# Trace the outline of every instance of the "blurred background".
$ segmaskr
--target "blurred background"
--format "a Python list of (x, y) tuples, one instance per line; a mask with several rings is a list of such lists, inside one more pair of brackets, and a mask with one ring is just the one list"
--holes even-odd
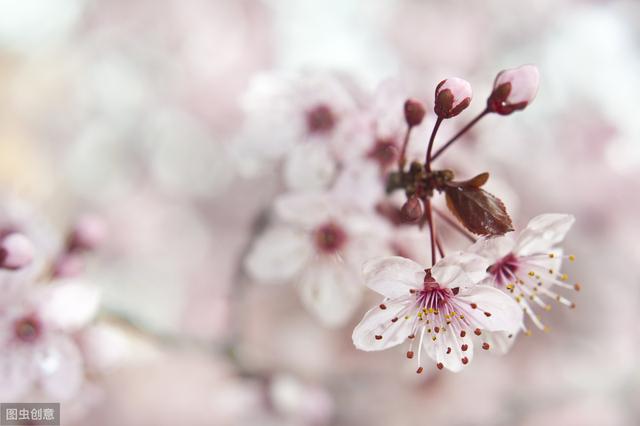
[[(636, 358), (640, 345), (640, 327), (634, 322), (640, 309), (639, 243), (640, 131), (637, 108), (640, 90), (640, 2), (633, 0), (541, 0), (528, 3), (498, 0), (480, 2), (415, 0), (57, 0), (0, 0), (0, 193), (4, 199), (19, 198), (61, 233), (76, 214), (89, 211), (100, 215), (108, 230), (106, 242), (89, 257), (83, 277), (100, 288), (103, 296), (91, 337), (99, 341), (86, 364), (100, 367), (87, 374), (82, 390), (61, 405), (65, 425), (409, 425), (631, 425), (640, 423), (640, 370)], [(447, 76), (459, 76), (471, 82), (476, 97), (465, 115), (443, 132), (452, 132), (482, 110), (497, 71), (527, 63), (537, 64), (541, 77), (540, 93), (528, 109), (508, 117), (490, 116), (477, 125), (449, 155), (449, 162), (468, 174), (490, 170), (519, 230), (537, 213), (571, 212), (578, 220), (566, 240), (565, 249), (578, 257), (566, 271), (583, 285), (581, 293), (571, 294), (576, 310), (556, 309), (544, 315), (553, 331), (520, 338), (504, 358), (481, 353), (463, 373), (428, 370), (418, 377), (400, 349), (374, 353), (357, 352), (351, 341), (352, 328), (377, 298), (370, 290), (345, 326), (327, 329), (306, 311), (292, 285), (262, 286), (249, 280), (242, 264), (275, 196), (282, 192), (281, 163), (256, 160), (265, 169), (256, 174), (235, 148), (254, 138), (278, 144), (291, 120), (253, 124), (300, 99), (268, 100), (274, 79), (298, 73), (337, 73), (357, 88), (358, 105), (370, 105), (381, 82), (400, 82), (405, 93), (432, 106), (434, 85)]]

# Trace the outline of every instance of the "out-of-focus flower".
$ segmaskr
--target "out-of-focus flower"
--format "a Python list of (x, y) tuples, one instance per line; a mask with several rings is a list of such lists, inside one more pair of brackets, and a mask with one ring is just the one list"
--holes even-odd
[(436, 88), (435, 93), (434, 111), (441, 119), (454, 117), (460, 113), (469, 106), (472, 96), (472, 92), (471, 85), (467, 81), (457, 77), (453, 77), (441, 81)]
[[(563, 255), (562, 249), (557, 247), (576, 220), (572, 215), (562, 214), (544, 214), (533, 218), (515, 241), (510, 235), (491, 238), (481, 238), (469, 250), (484, 257), (492, 264), (488, 269), (489, 274), (482, 284), (492, 285), (510, 295), (538, 328), (542, 330), (547, 329), (533, 309), (532, 303), (546, 310), (551, 310), (551, 305), (543, 299), (552, 299), (570, 307), (575, 307), (574, 303), (554, 291), (553, 287), (579, 290), (580, 285), (567, 283), (568, 276), (560, 272), (563, 258), (574, 259), (571, 255)], [(523, 328), (528, 333), (529, 329)]]
[(292, 150), (307, 143), (321, 146), (333, 159), (339, 157), (351, 125), (348, 119), (359, 107), (359, 95), (354, 85), (331, 73), (303, 73), (298, 75), (288, 76), (273, 74), (266, 74), (256, 77), (243, 100), (246, 118), (243, 131), (232, 148), (240, 173), (251, 176), (267, 169), (276, 161)]
[(533, 101), (537, 93), (539, 85), (539, 73), (537, 67), (533, 65), (524, 65), (517, 68), (501, 71), (497, 76), (494, 83), (493, 91), (487, 101), (487, 107), (490, 112), (495, 112), (502, 115), (508, 115), (515, 111), (524, 109), (527, 105)]
[(503, 293), (489, 286), (476, 285), (486, 276), (487, 261), (474, 254), (459, 252), (442, 259), (428, 270), (416, 262), (400, 257), (390, 257), (373, 260), (367, 263), (364, 269), (365, 284), (385, 297), (382, 303), (368, 311), (353, 332), (353, 342), (358, 349), (369, 351), (383, 350), (400, 344), (407, 340), (411, 341), (406, 357), (413, 359), (414, 340), (418, 338), (417, 353), (418, 373), (422, 372), (422, 350), (435, 361), (439, 369), (446, 368), (452, 371), (459, 371), (473, 358), (474, 338), (487, 351), (491, 346), (485, 339), (486, 332), (500, 332), (515, 333), (522, 323), (522, 312), (516, 303)]
[[(16, 270), (12, 268), (0, 269), (0, 288), (5, 293), (21, 286), (26, 282), (31, 282), (41, 276), (50, 265), (51, 259), (55, 258), (62, 246), (62, 240), (61, 235), (51, 228), (48, 222), (42, 219), (32, 207), (18, 199), (10, 196), (4, 196), (0, 205), (0, 235), (4, 236), (2, 242), (3, 246), (0, 250), (17, 250), (23, 255), (19, 258), (9, 256), (3, 261), (23, 263), (22, 267)], [(32, 247), (27, 249), (28, 244), (22, 238), (14, 239), (18, 234), (24, 236), (29, 242)], [(30, 257), (29, 261), (25, 262)]]
[(73, 397), (82, 384), (84, 376), (82, 356), (70, 333), (78, 331), (92, 319), (98, 306), (99, 296), (96, 289), (85, 284), (71, 281), (59, 281), (45, 287), (24, 286), (19, 292), (0, 298), (0, 398), (4, 400), (20, 399), (33, 392), (41, 392), (48, 397), (58, 400), (67, 400)]
[(328, 326), (338, 326), (347, 321), (360, 301), (363, 288), (359, 273), (363, 263), (368, 259), (388, 253), (388, 230), (385, 222), (348, 205), (342, 200), (330, 194), (307, 193), (282, 195), (275, 203), (275, 210), (280, 222), (267, 229), (255, 242), (246, 260), (246, 267), (252, 277), (261, 282), (279, 283), (294, 281), (298, 287), (303, 302), (309, 311)]

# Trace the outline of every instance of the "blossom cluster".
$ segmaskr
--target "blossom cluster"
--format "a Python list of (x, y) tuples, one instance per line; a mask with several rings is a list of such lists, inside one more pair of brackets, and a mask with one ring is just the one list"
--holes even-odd
[(94, 349), (95, 328), (92, 324), (100, 302), (100, 293), (97, 287), (87, 282), (81, 275), (86, 255), (100, 244), (107, 231), (99, 218), (88, 214), (79, 217), (72, 225), (68, 235), (60, 235), (25, 204), (10, 197), (5, 197), (0, 209), (0, 400), (43, 400), (67, 401), (76, 396), (91, 373), (91, 354)]
[[(472, 360), (475, 348), (506, 354), (520, 332), (531, 334), (530, 323), (542, 330), (548, 330), (539, 311), (550, 310), (552, 300), (572, 308), (576, 305), (561, 293), (581, 287), (570, 283), (561, 269), (563, 259), (574, 260), (574, 256), (563, 254), (560, 244), (575, 220), (568, 214), (542, 214), (532, 219), (514, 240), (514, 226), (503, 200), (482, 188), (490, 177), (486, 172), (466, 180), (457, 180), (453, 170), (436, 168), (436, 159), (487, 114), (508, 115), (527, 108), (538, 92), (539, 76), (536, 66), (526, 65), (498, 73), (483, 111), (436, 150), (435, 138), (443, 123), (461, 114), (471, 103), (473, 95), (470, 83), (460, 78), (446, 78), (436, 85), (432, 115), (423, 102), (411, 97), (395, 82), (386, 82), (372, 95), (342, 76), (317, 74), (282, 77), (265, 76), (257, 81), (245, 99), (246, 131), (234, 149), (239, 168), (249, 175), (263, 174), (282, 162), (281, 186), (245, 259), (245, 270), (254, 281), (267, 284), (292, 283), (308, 311), (325, 326), (343, 327), (359, 309), (365, 287), (383, 295), (381, 303), (368, 311), (352, 333), (354, 347), (366, 351), (383, 350), (409, 341), (406, 357), (417, 360), (417, 372), (422, 373), (425, 357), (431, 358), (438, 369), (460, 370)], [(472, 244), (444, 255), (452, 247), (445, 237), (455, 232), (470, 240)], [(439, 207), (437, 194), (444, 194), (446, 208)], [(431, 134), (425, 127), (432, 122)]]

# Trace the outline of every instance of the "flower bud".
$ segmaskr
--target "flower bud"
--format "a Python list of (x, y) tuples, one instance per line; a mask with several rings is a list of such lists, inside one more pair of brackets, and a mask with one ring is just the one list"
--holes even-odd
[(103, 242), (106, 237), (107, 232), (106, 225), (100, 217), (89, 214), (85, 214), (79, 218), (74, 225), (70, 238), (69, 245), (71, 251), (80, 250), (80, 251), (93, 250)]
[(537, 93), (539, 84), (539, 73), (537, 68), (533, 65), (524, 65), (514, 69), (504, 70), (499, 73), (495, 79), (493, 91), (488, 99), (487, 104), (488, 110), (503, 115), (508, 115), (515, 111), (524, 109), (529, 103), (533, 101)]
[(404, 113), (405, 119), (409, 127), (413, 127), (421, 124), (426, 113), (424, 106), (420, 101), (413, 99), (408, 99), (404, 105)]
[(402, 217), (409, 222), (415, 222), (421, 219), (424, 211), (421, 200), (417, 196), (413, 195), (405, 202), (401, 209)]
[(440, 82), (436, 88), (434, 110), (438, 117), (442, 119), (454, 117), (467, 108), (471, 101), (472, 95), (471, 85), (465, 80), (456, 77), (446, 79)]
[(33, 261), (34, 253), (34, 246), (28, 238), (22, 234), (16, 232), (12, 232), (2, 238), (0, 242), (0, 268), (14, 270), (20, 269), (27, 266)]

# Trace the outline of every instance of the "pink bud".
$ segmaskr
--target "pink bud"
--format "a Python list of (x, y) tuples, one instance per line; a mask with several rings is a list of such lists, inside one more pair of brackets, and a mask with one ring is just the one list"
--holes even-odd
[(0, 268), (15, 270), (28, 266), (32, 262), (34, 255), (34, 246), (28, 238), (22, 234), (14, 232), (4, 236), (0, 242)]
[(446, 79), (440, 82), (436, 88), (435, 94), (435, 98), (434, 112), (441, 118), (451, 118), (457, 115), (465, 109), (471, 103), (472, 93), (471, 85), (465, 80), (456, 77)]
[(488, 110), (503, 115), (508, 115), (515, 111), (524, 109), (529, 103), (533, 101), (537, 93), (539, 85), (539, 70), (533, 65), (524, 65), (514, 69), (504, 70), (499, 73), (495, 79), (493, 91), (487, 102)]
[(420, 101), (413, 99), (408, 99), (404, 105), (404, 111), (405, 119), (409, 127), (413, 127), (419, 125), (422, 121), (426, 113), (424, 106)]
[(409, 222), (415, 222), (422, 218), (424, 212), (421, 200), (416, 196), (414, 195), (409, 198), (401, 208), (401, 212), (404, 218)]
[(101, 218), (95, 215), (86, 214), (77, 219), (73, 228), (70, 239), (70, 250), (93, 250), (105, 240), (107, 233), (107, 229), (105, 224)]

